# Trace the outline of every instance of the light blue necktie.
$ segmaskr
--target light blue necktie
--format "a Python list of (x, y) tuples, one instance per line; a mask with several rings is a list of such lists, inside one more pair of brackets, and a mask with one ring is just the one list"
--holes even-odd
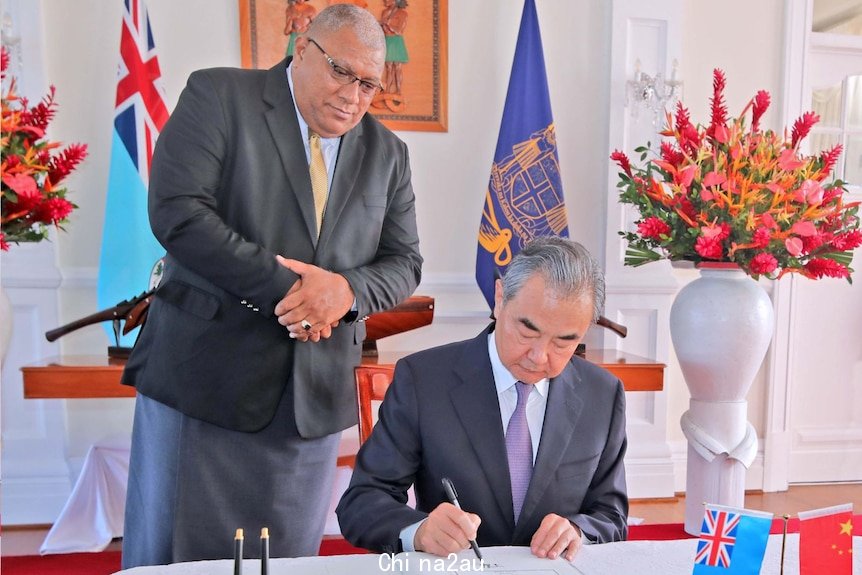
[(526, 405), (532, 386), (518, 381), (516, 387), (518, 398), (516, 408), (509, 421), (506, 433), (506, 446), (511, 484), (515, 523), (517, 523), (529, 485), (533, 469), (532, 441), (526, 415)]

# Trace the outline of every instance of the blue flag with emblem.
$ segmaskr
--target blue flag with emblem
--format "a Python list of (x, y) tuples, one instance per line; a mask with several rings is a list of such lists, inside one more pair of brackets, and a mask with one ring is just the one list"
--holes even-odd
[[(147, 214), (147, 187), (153, 150), (157, 138), (169, 115), (164, 99), (159, 64), (144, 0), (125, 0), (122, 24), (112, 146), (97, 292), (97, 302), (100, 309), (109, 308), (148, 289), (151, 271), (156, 263), (165, 253), (152, 234)], [(121, 336), (121, 345), (132, 346), (136, 333)], [(106, 324), (105, 328), (113, 340), (112, 326)]]
[(559, 169), (559, 164), (541, 38), (534, 0), (525, 0), (506, 101), (479, 230), (476, 266), (476, 280), (489, 305), (493, 310), (495, 278), (502, 275), (512, 258), (532, 238), (549, 235), (568, 236), (567, 218)]
[(706, 504), (700, 537), (697, 545), (694, 562), (693, 575), (759, 575), (768, 541), (773, 515), (764, 512)]

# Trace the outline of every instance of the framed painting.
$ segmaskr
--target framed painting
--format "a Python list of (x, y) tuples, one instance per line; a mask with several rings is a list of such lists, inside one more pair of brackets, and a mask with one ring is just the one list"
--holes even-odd
[[(448, 0), (354, 0), (353, 3), (369, 10), (381, 23), (387, 38), (387, 55), (383, 79), (384, 91), (376, 96), (369, 110), (392, 130), (447, 131), (447, 67), (448, 45), (447, 40)], [(242, 65), (249, 68), (270, 68), (292, 52), (295, 36), (303, 32), (316, 14), (330, 4), (346, 0), (239, 0), (240, 30)]]

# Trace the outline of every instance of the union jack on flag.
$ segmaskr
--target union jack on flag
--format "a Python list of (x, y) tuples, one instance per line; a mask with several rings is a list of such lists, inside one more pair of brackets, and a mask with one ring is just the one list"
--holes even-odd
[(148, 182), (154, 144), (169, 115), (165, 102), (160, 69), (146, 7), (143, 0), (125, 0), (120, 45), (121, 56), (119, 65), (115, 113), (115, 127), (144, 184)]
[[(104, 225), (97, 293), (98, 308), (110, 307), (147, 289), (154, 264), (164, 255), (164, 251), (151, 232), (147, 210), (147, 197), (150, 171), (156, 139), (168, 120), (169, 113), (166, 106), (153, 34), (144, 0), (123, 0), (124, 8), (122, 21), (110, 168), (108, 176)], [(119, 345), (131, 347), (137, 334), (133, 332), (120, 337)], [(114, 335), (106, 321), (105, 330), (113, 340)]]
[(723, 567), (730, 567), (731, 558), (736, 541), (737, 529), (740, 519), (740, 515), (726, 510), (707, 509), (705, 515), (695, 558), (695, 564)]
[(706, 504), (700, 537), (696, 549), (692, 575), (759, 575), (766, 549), (773, 516), (761, 511), (710, 504)]

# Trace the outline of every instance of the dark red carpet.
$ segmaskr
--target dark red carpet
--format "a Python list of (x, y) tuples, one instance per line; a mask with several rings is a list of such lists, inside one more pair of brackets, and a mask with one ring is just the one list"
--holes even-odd
[(109, 575), (120, 570), (121, 554), (118, 550), (96, 553), (85, 553), (63, 554), (40, 556), (5, 556), (0, 559), (0, 570), (5, 575)]

